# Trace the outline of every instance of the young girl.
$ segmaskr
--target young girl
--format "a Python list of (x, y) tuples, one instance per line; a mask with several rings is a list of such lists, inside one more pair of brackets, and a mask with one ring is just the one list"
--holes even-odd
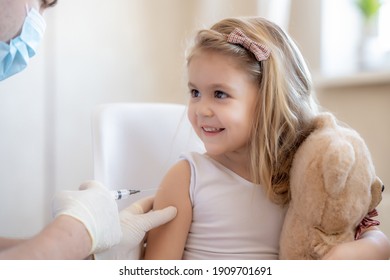
[[(278, 259), (279, 238), (289, 197), (289, 170), (295, 150), (311, 131), (310, 121), (317, 113), (318, 109), (313, 97), (310, 76), (303, 58), (292, 40), (276, 25), (262, 18), (237, 18), (221, 20), (209, 30), (199, 30), (187, 59), (190, 99), (188, 109), (188, 116), (194, 129), (204, 144), (207, 152), (203, 154), (193, 153), (184, 155), (182, 159), (168, 171), (155, 198), (155, 208), (159, 209), (171, 205), (176, 206), (179, 212), (173, 221), (150, 232), (145, 255), (145, 259)], [(371, 230), (372, 234), (368, 234), (360, 240), (342, 245), (341, 249), (332, 251), (328, 258), (350, 258), (359, 257), (386, 258), (390, 256), (389, 241), (379, 230)]]

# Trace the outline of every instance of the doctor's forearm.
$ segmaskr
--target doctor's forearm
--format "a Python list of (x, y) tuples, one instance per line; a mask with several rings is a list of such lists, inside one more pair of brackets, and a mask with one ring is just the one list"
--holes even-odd
[(21, 243), (0, 253), (0, 259), (83, 259), (87, 257), (91, 248), (91, 239), (83, 224), (69, 216), (61, 215), (36, 236), (31, 239)]
[(21, 239), (17, 239), (5, 238), (0, 237), (0, 252), (7, 249), (17, 245), (26, 240)]

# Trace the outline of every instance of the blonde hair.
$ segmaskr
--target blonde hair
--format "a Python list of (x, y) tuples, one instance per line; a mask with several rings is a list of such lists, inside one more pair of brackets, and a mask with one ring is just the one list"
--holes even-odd
[[(215, 24), (209, 29), (199, 31), (195, 37), (194, 43), (187, 57), (187, 65), (194, 54), (200, 51), (214, 51), (234, 57), (242, 68), (259, 86), (254, 117), (252, 126), (250, 146), (251, 172), (252, 182), (265, 186), (272, 201), (284, 205), (289, 201), (289, 172), (294, 153), (300, 144), (312, 130), (311, 120), (318, 110), (312, 91), (311, 77), (303, 58), (293, 41), (279, 26), (263, 18), (256, 17), (254, 18), (235, 18), (225, 19)], [(265, 45), (272, 51), (267, 60), (259, 62), (252, 53), (240, 45), (228, 43), (226, 37), (236, 28), (241, 29), (247, 37), (258, 43)]]

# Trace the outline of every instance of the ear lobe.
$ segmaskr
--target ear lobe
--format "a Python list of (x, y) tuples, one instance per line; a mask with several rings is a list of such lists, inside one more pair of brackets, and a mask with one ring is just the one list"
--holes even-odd
[(322, 164), (324, 179), (324, 183), (327, 193), (333, 196), (338, 194), (341, 190), (342, 191), (345, 185), (351, 169), (355, 161), (355, 155), (354, 150), (351, 144), (345, 141), (332, 140), (324, 155), (323, 159)]

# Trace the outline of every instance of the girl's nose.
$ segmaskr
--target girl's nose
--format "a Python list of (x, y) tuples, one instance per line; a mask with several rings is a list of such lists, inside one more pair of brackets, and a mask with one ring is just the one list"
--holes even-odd
[(213, 115), (213, 111), (211, 107), (209, 106), (208, 102), (199, 102), (196, 112), (197, 116), (200, 117), (212, 117)]

